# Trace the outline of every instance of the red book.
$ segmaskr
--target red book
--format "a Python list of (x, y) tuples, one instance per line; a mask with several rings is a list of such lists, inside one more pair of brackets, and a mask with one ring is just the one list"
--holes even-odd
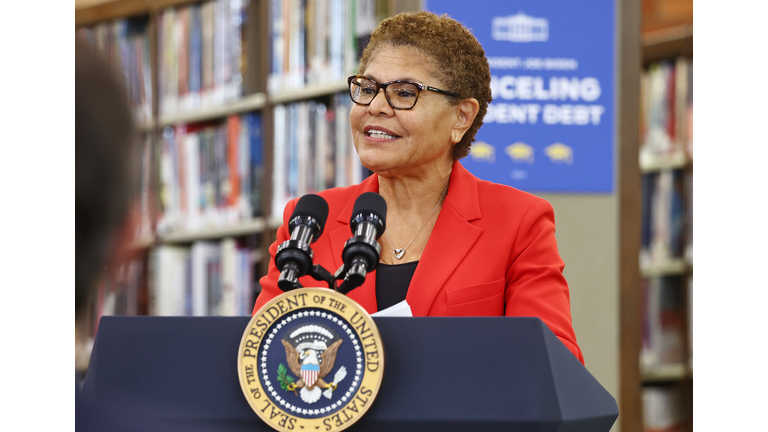
[(666, 101), (668, 106), (667, 111), (669, 119), (667, 124), (668, 128), (667, 132), (673, 147), (671, 151), (676, 151), (676, 134), (676, 124), (677, 124), (675, 104), (676, 100), (676, 68), (671, 63), (669, 66), (669, 72), (667, 84), (667, 90)]

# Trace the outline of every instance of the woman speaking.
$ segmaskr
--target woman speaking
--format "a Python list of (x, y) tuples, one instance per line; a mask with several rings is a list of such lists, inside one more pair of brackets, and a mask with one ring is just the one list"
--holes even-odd
[[(491, 100), (490, 72), (483, 48), (467, 28), (451, 18), (427, 12), (401, 13), (381, 22), (373, 33), (360, 61), (359, 74), (348, 78), (350, 96), (355, 104), (349, 114), (355, 148), (363, 165), (375, 173), (358, 185), (327, 190), (319, 193), (330, 205), (324, 234), (312, 246), (314, 261), (332, 272), (342, 264), (342, 250), (350, 235), (350, 219), (356, 198), (366, 192), (378, 192), (387, 203), (386, 231), (378, 240), (381, 247), (380, 263), (360, 287), (347, 294), (371, 314), (405, 300), (415, 316), (538, 316), (583, 364), (571, 322), (568, 285), (562, 273), (564, 264), (557, 250), (553, 209), (547, 201), (516, 189), (475, 178), (458, 161), (467, 155)], [(298, 201), (293, 199), (284, 209), (284, 222), (270, 248), (271, 258), (268, 275), (261, 279), (262, 291), (255, 304), (254, 313), (270, 300), (283, 292), (277, 285), (280, 274), (274, 260), (278, 245), (290, 238), (287, 223)], [(321, 285), (307, 275), (299, 281), (305, 286)]]

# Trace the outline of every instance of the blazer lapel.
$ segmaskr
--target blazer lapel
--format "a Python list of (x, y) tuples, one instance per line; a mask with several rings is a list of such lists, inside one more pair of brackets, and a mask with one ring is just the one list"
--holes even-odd
[(481, 218), (477, 189), (477, 179), (456, 160), (453, 166), (448, 193), (437, 221), (412, 279), (406, 298), (414, 316), (426, 316), (437, 295), (447, 280), (458, 266), (478, 239), (483, 230), (469, 222)]

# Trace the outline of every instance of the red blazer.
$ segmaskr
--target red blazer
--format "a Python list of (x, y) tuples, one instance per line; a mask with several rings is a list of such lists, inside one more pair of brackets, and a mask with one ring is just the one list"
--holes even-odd
[[(555, 236), (554, 210), (546, 200), (510, 187), (481, 180), (472, 175), (458, 161), (453, 164), (449, 187), (442, 209), (412, 279), (406, 298), (414, 316), (538, 316), (580, 361), (585, 363), (572, 327), (568, 285), (562, 273), (564, 264), (558, 252)], [(358, 185), (328, 190), (318, 193), (329, 202), (329, 214), (323, 234), (312, 246), (315, 264), (319, 264), (332, 273), (341, 266), (342, 248), (351, 235), (349, 222), (356, 197), (365, 192), (378, 192), (378, 176), (374, 174)], [(284, 210), (284, 224), (277, 230), (277, 239), (270, 247), (271, 258), (267, 275), (260, 280), (262, 291), (256, 302), (253, 313), (282, 292), (276, 285), (280, 274), (274, 262), (277, 247), (290, 236), (286, 225), (298, 200), (291, 200)], [(374, 271), (367, 276), (365, 283), (348, 294), (371, 314), (377, 311)], [(306, 275), (299, 280), (304, 287), (322, 286), (319, 282)]]

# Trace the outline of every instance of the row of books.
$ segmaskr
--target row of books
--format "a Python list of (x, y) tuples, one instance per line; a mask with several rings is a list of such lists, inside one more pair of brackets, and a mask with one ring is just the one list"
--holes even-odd
[(189, 247), (166, 245), (159, 246), (152, 251), (149, 260), (151, 268), (148, 279), (149, 287), (149, 314), (159, 316), (250, 316), (254, 304), (257, 288), (255, 268), (259, 260), (258, 253), (232, 238), (226, 238), (219, 242), (195, 242)]
[(692, 339), (685, 333), (686, 315), (690, 318), (690, 309), (685, 306), (686, 302), (684, 296), (691, 292), (685, 287), (686, 279), (682, 276), (644, 278), (641, 282), (643, 327), (640, 363), (643, 369), (650, 370), (662, 365), (679, 365), (687, 362), (686, 353), (691, 346)]
[(692, 263), (693, 239), (693, 220), (692, 216), (693, 194), (693, 177), (692, 170), (676, 169), (643, 174), (641, 186), (642, 194), (641, 239), (641, 265), (646, 267), (663, 263), (675, 258), (684, 258)]
[(652, 64), (641, 74), (641, 136), (640, 157), (641, 163), (662, 156), (684, 155), (688, 158), (693, 158), (693, 60), (680, 57), (675, 62), (665, 61)]
[(152, 119), (152, 92), (150, 43), (148, 33), (148, 16), (99, 23), (92, 27), (84, 27), (77, 30), (77, 35), (87, 41), (99, 51), (124, 78), (129, 94), (129, 98), (136, 121), (147, 122)]
[(680, 432), (687, 430), (685, 420), (686, 416), (684, 410), (682, 395), (678, 387), (645, 387), (642, 392), (643, 406), (644, 432)]
[(351, 101), (346, 92), (333, 95), (333, 103), (329, 106), (323, 103), (314, 101), (304, 101), (283, 105), (276, 105), (274, 112), (274, 160), (272, 217), (281, 218), (283, 210), (289, 200), (311, 193), (334, 187), (348, 186), (359, 183), (368, 172), (361, 165), (353, 144), (348, 120)]
[(271, 93), (302, 88), (307, 85), (342, 81), (350, 75), (355, 73), (360, 55), (369, 35), (377, 23), (376, 9), (381, 0), (270, 0), (270, 31), (271, 63), (268, 86)]
[(244, 59), (249, 0), (208, 0), (203, 2), (161, 10), (158, 23), (159, 71), (159, 107), (161, 115), (170, 115), (203, 109), (221, 105), (241, 97), (243, 90), (243, 80), (247, 63)]
[(193, 231), (211, 227), (219, 227), (233, 225), (262, 215), (263, 164), (261, 122), (261, 114), (256, 111), (242, 115), (230, 115), (224, 123), (181, 124), (163, 129), (162, 144), (158, 146), (160, 207), (158, 211), (157, 233), (161, 235), (173, 231)]

